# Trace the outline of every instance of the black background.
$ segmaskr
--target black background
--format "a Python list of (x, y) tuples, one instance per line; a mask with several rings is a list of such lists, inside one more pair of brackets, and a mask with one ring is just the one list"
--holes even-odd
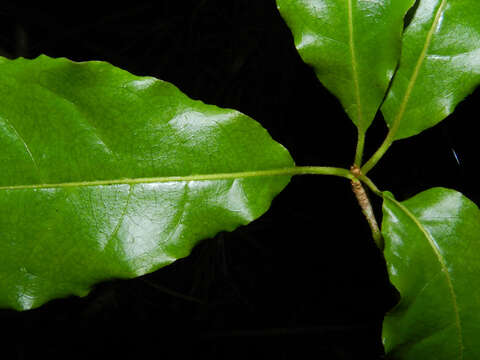
[[(294, 178), (286, 190), (275, 199), (269, 212), (248, 226), (201, 243), (189, 257), (157, 272), (137, 279), (99, 284), (87, 297), (55, 300), (38, 309), (21, 313), (8, 310), (0, 311), (1, 328), (9, 334), (1, 338), (0, 359), (56, 359), (139, 358), (188, 359), (203, 356), (213, 359), (378, 359), (382, 357), (381, 324), (385, 311), (395, 303), (395, 293), (388, 281), (384, 261), (374, 245), (347, 181), (340, 178), (303, 176)], [(60, 6), (45, 2), (22, 6), (20, 2), (3, 2), (0, 6), (0, 55), (32, 58), (42, 54), (79, 60), (104, 60), (138, 75), (151, 75), (173, 83), (192, 98), (241, 111), (259, 121), (277, 140), (288, 148), (298, 165), (325, 165), (349, 167), (353, 159), (356, 137), (355, 129), (337, 101), (317, 80), (311, 68), (304, 64), (296, 52), (291, 35), (271, 0), (165, 0), (148, 3), (133, 2), (106, 8), (101, 3), (65, 2)], [(432, 186), (455, 188), (480, 204), (479, 192), (473, 180), (477, 161), (476, 107), (480, 96), (478, 91), (458, 107), (455, 113), (442, 123), (418, 136), (396, 143), (370, 176), (380, 188), (391, 190), (400, 201)], [(368, 157), (379, 146), (387, 131), (380, 116), (369, 131), (366, 150)], [(379, 199), (372, 199), (380, 217)]]

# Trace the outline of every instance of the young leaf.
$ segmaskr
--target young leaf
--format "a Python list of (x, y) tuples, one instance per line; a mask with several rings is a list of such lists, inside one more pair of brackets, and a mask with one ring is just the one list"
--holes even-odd
[(406, 201), (397, 202), (389, 192), (384, 194), (384, 217), (382, 229), (386, 244), (385, 253), (391, 280), (400, 292), (402, 298), (400, 302), (386, 317), (384, 323), (384, 339), (386, 350), (391, 359), (426, 359), (447, 360), (476, 359), (480, 358), (480, 279), (480, 211), (475, 204), (458, 192), (443, 188), (435, 188), (421, 193)]
[(419, 5), (404, 35), (400, 65), (382, 109), (386, 122), (394, 133), (393, 140), (405, 138), (415, 135), (437, 124), (453, 112), (457, 104), (473, 91), (480, 81), (480, 0), (420, 0)]
[(276, 0), (280, 12), (293, 32), (295, 44), (304, 61), (313, 66), (318, 78), (341, 102), (346, 111), (361, 133), (365, 133), (372, 121), (384, 97), (398, 62), (403, 26), (403, 19), (407, 11), (413, 4), (415, 0), (379, 0), (375, 1), (353, 0)]
[(171, 84), (149, 77), (138, 77), (104, 62), (75, 63), (66, 59), (55, 59), (42, 56), (34, 60), (0, 60), (0, 257), (0, 308), (28, 309), (36, 307), (51, 299), (71, 294), (86, 295), (93, 283), (112, 278), (130, 278), (153, 271), (187, 255), (197, 242), (224, 230), (230, 231), (257, 218), (267, 210), (273, 197), (286, 186), (290, 178), (285, 169), (295, 165), (286, 149), (274, 141), (260, 125), (243, 114), (191, 100)]

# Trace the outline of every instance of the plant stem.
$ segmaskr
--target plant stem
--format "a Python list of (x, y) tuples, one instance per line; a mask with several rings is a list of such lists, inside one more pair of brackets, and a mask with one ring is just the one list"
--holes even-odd
[(381, 197), (383, 196), (381, 191), (377, 187), (368, 177), (363, 174), (359, 166), (354, 165), (348, 174), (345, 173), (346, 169), (322, 167), (295, 167), (295, 175), (306, 174), (312, 174), (333, 175), (350, 178), (353, 192), (355, 195), (363, 213), (371, 230), (373, 239), (380, 250), (383, 251), (384, 247), (384, 241), (380, 230), (369, 198), (362, 184), (363, 181), (375, 194)]
[(356, 177), (360, 180), (366, 185), (367, 185), (374, 194), (380, 197), (383, 197), (383, 194), (372, 181), (371, 179), (370, 179), (366, 176), (362, 174), (361, 174)]
[(364, 149), (365, 141), (365, 132), (358, 130), (358, 138), (354, 163), (356, 166), (361, 167), (362, 163)]
[(378, 189), (369, 178), (361, 174), (361, 170), (358, 166), (354, 165), (351, 169), (352, 174), (353, 174), (357, 177), (351, 181), (352, 190), (355, 195), (363, 213), (371, 230), (373, 239), (380, 250), (383, 251), (384, 245), (383, 237), (380, 230), (377, 222), (375, 216), (370, 200), (359, 178), (362, 178), (362, 181), (366, 183), (376, 194), (381, 196), (381, 193)]
[[(350, 171), (340, 168), (318, 167), (299, 167), (293, 168), (295, 171), (295, 175), (308, 174), (337, 175), (336, 176), (346, 177), (351, 180), (352, 189), (355, 195), (363, 213), (371, 230), (373, 239), (380, 250), (383, 251), (384, 247), (384, 241), (380, 230), (369, 198), (362, 184), (362, 182), (370, 188), (372, 192), (381, 197), (383, 196), (381, 191), (377, 187), (368, 177), (363, 174), (358, 165), (353, 165)], [(349, 174), (345, 173), (346, 170)]]

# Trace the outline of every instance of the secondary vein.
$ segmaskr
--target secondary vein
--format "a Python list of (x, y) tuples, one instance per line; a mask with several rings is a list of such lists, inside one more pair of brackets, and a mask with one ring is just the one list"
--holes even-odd
[(118, 221), (114, 229), (108, 238), (106, 242), (107, 247), (108, 245), (111, 241), (118, 233), (124, 221), (128, 211), (128, 207), (129, 207), (132, 194), (132, 186), (130, 186), (125, 203), (125, 205), (122, 210), (122, 212)]
[(402, 204), (391, 197), (386, 196), (386, 198), (391, 201), (399, 208), (410, 218), (423, 234), (427, 240), (439, 262), (441, 267), (442, 271), (445, 275), (452, 300), (452, 304), (454, 309), (455, 319), (455, 323), (457, 330), (458, 335), (460, 359), (463, 359), (463, 336), (462, 332), (458, 306), (457, 299), (451, 278), (448, 269), (446, 262), (441, 253), (435, 241), (427, 230), (423, 226), (413, 213), (407, 208)]
[(20, 134), (17, 129), (12, 123), (12, 122), (7, 119), (8, 118), (0, 118), (0, 119), (4, 121), (5, 124), (11, 128), (17, 138), (22, 144), (31, 161), (34, 166), (36, 172), (37, 172), (39, 180), (42, 181), (42, 178), (40, 169), (29, 147), (24, 138)]

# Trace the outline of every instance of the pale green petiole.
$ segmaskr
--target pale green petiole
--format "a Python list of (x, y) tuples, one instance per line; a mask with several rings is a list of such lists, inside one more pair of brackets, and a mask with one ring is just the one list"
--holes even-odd
[(384, 155), (390, 147), (394, 141), (395, 134), (400, 124), (400, 119), (394, 123), (383, 143), (370, 159), (363, 165), (361, 169), (362, 173), (366, 175), (378, 162)]
[(358, 137), (356, 151), (354, 164), (359, 167), (361, 167), (362, 163), (364, 149), (365, 141), (365, 133), (359, 130), (358, 131)]

